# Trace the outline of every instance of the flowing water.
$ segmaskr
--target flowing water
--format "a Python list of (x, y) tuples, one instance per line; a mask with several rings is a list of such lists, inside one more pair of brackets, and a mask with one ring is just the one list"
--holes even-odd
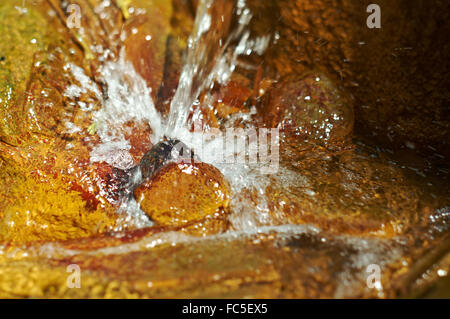
[[(81, 94), (89, 91), (102, 103), (102, 108), (94, 113), (94, 127), (102, 142), (91, 150), (91, 162), (105, 162), (122, 170), (134, 166), (129, 144), (119, 127), (130, 121), (149, 124), (152, 131), (151, 141), (154, 145), (166, 137), (181, 140), (198, 154), (202, 154), (201, 159), (218, 167), (230, 183), (232, 189), (231, 212), (229, 219), (232, 225), (231, 229), (223, 234), (212, 236), (208, 239), (196, 238), (173, 232), (150, 236), (137, 243), (92, 251), (88, 253), (116, 254), (151, 248), (166, 243), (175, 244), (188, 241), (209, 240), (232, 240), (261, 233), (274, 232), (288, 237), (306, 233), (321, 237), (321, 230), (308, 225), (275, 225), (270, 217), (266, 189), (273, 182), (287, 187), (292, 187), (307, 194), (314, 194), (307, 177), (281, 166), (277, 173), (270, 175), (262, 174), (258, 163), (228, 163), (214, 156), (223, 145), (219, 139), (204, 140), (202, 136), (209, 129), (202, 125), (201, 114), (198, 107), (200, 93), (210, 90), (216, 85), (226, 84), (237, 67), (238, 56), (253, 54), (262, 55), (273, 38), (271, 33), (261, 37), (252, 37), (248, 27), (252, 22), (252, 12), (248, 9), (244, 0), (233, 1), (223, 0), (201, 0), (198, 6), (194, 27), (188, 42), (188, 46), (177, 89), (171, 102), (169, 115), (165, 118), (157, 112), (145, 82), (126, 59), (123, 51), (116, 61), (107, 62), (100, 71), (107, 88), (107, 100), (75, 64), (67, 66), (80, 84), (67, 88), (66, 95), (74, 99)], [(363, 276), (366, 265), (376, 261), (387, 262), (398, 257), (400, 250), (388, 248), (390, 244), (373, 239), (363, 240), (342, 236), (338, 239), (358, 252), (350, 262), (360, 271), (359, 276)], [(135, 200), (127, 198), (122, 200), (119, 211), (122, 215), (122, 222), (117, 231), (125, 230), (130, 226), (140, 228), (151, 226), (151, 222), (141, 210)], [(341, 297), (347, 294), (353, 281), (360, 277), (348, 271), (342, 271), (342, 284), (336, 294)], [(54, 243), (41, 248), (40, 254), (55, 254), (58, 248)], [(233, 156), (241, 154), (248, 155), (245, 142), (235, 149)], [(70, 255), (81, 252), (66, 250), (57, 254)], [(252, 199), (245, 196), (245, 189), (253, 193)], [(78, 129), (69, 123), (68, 128), (73, 132)], [(258, 129), (250, 121), (248, 127)], [(223, 125), (232, 127), (232, 120)], [(240, 114), (243, 118), (249, 114)]]
[[(258, 166), (234, 161), (227, 161), (222, 158), (218, 158), (215, 154), (224, 155), (220, 151), (223, 147), (223, 139), (205, 140), (200, 111), (193, 108), (198, 102), (199, 95), (203, 90), (213, 89), (214, 85), (223, 85), (227, 83), (236, 67), (237, 59), (240, 55), (263, 54), (267, 47), (271, 38), (271, 34), (252, 39), (247, 28), (252, 19), (252, 12), (247, 8), (244, 0), (240, 0), (236, 2), (224, 0), (202, 0), (198, 7), (193, 31), (188, 43), (186, 62), (181, 73), (178, 87), (170, 106), (170, 111), (164, 135), (182, 140), (197, 153), (203, 155), (201, 159), (219, 168), (231, 184), (233, 193), (231, 220), (235, 230), (246, 229), (250, 230), (257, 225), (266, 225), (270, 224), (267, 204), (264, 198), (265, 188), (269, 182), (266, 176), (260, 174)], [(243, 188), (250, 189), (255, 189), (258, 197), (256, 203), (243, 198), (242, 193)], [(247, 154), (245, 136), (243, 136), (244, 141), (231, 152), (232, 158)], [(189, 130), (192, 123), (195, 127), (194, 133)], [(189, 113), (193, 113), (192, 120), (188, 121)], [(216, 101), (208, 100), (212, 104)], [(225, 123), (225, 127), (232, 124)]]
[[(213, 251), (210, 247), (219, 242), (237, 248), (236, 254), (276, 263), (278, 250), (286, 254), (278, 261), (286, 268), (281, 268), (279, 280), (292, 281), (302, 280), (319, 290), (317, 284), (331, 272), (330, 281), (336, 282), (333, 292), (335, 297), (353, 297), (358, 288), (366, 289), (367, 265), (376, 264), (386, 270), (399, 260), (404, 267), (409, 266), (409, 234), (390, 237), (383, 233), (352, 233), (352, 228), (365, 227), (364, 222), (378, 222), (374, 216), (380, 212), (381, 220), (385, 211), (391, 214), (386, 223), (402, 219), (403, 215), (397, 215), (396, 193), (391, 194), (394, 199), (386, 203), (375, 202), (374, 198), (391, 199), (383, 192), (398, 189), (386, 187), (386, 179), (392, 184), (396, 163), (383, 166), (370, 163), (379, 153), (357, 154), (347, 162), (328, 154), (310, 152), (307, 156), (317, 160), (314, 165), (327, 167), (322, 170), (310, 166), (312, 174), (292, 163), (282, 162), (276, 171), (271, 174), (264, 173), (265, 163), (234, 160), (251, 156), (246, 136), (240, 136), (231, 153), (223, 154), (223, 139), (214, 137), (213, 130), (203, 122), (202, 105), (212, 108), (215, 103), (213, 90), (228, 83), (241, 64), (241, 57), (253, 55), (263, 56), (267, 48), (279, 39), (277, 32), (256, 36), (250, 31), (254, 16), (244, 0), (200, 0), (180, 73), (179, 84), (171, 101), (169, 113), (165, 116), (157, 111), (149, 87), (127, 58), (124, 50), (111, 60), (105, 57), (96, 83), (76, 64), (66, 64), (65, 69), (71, 76), (73, 84), (66, 89), (65, 96), (93, 121), (87, 137), (68, 115), (65, 124), (68, 133), (73, 136), (79, 133), (86, 142), (93, 141), (90, 157), (91, 163), (105, 163), (126, 173), (136, 165), (131, 143), (124, 134), (124, 129), (129, 123), (144, 124), (151, 128), (150, 139), (153, 145), (167, 138), (180, 140), (196, 153), (202, 161), (213, 165), (219, 169), (231, 185), (232, 196), (228, 218), (231, 226), (226, 232), (202, 237), (191, 236), (179, 231), (139, 232), (157, 228), (129, 193), (114, 202), (120, 221), (113, 231), (107, 234), (108, 245), (102, 245), (102, 237), (88, 238), (89, 245), (56, 242), (31, 244), (26, 247), (0, 247), (0, 256), (9, 258), (36, 257), (52, 260), (68, 260), (72, 257), (83, 257), (90, 262), (105, 256), (124, 255), (139, 259), (135, 253), (164, 252), (156, 257), (166, 262), (161, 268), (168, 269), (174, 266), (185, 268), (185, 260), (172, 260), (172, 251), (165, 255), (165, 249), (175, 246), (186, 247), (199, 245), (199, 255)], [(293, 202), (305, 202), (318, 217), (332, 225), (329, 229), (321, 229), (318, 223), (292, 225), (285, 221), (282, 208), (285, 202), (270, 194), (274, 186)], [(236, 118), (250, 130), (260, 130), (252, 116), (257, 113), (255, 105), (248, 105), (249, 112), (239, 112), (221, 122), (221, 129), (233, 128)], [(448, 232), (448, 206), (430, 216), (433, 234)], [(347, 218), (352, 224), (349, 232), (332, 230), (334, 219)], [(217, 255), (211, 257), (216, 259), (206, 269), (218, 277), (224, 269), (215, 264)], [(277, 152), (279, 140), (272, 134), (271, 152)], [(106, 197), (109, 185), (100, 186), (100, 196)], [(251, 266), (244, 262), (241, 269), (246, 277)], [(139, 233), (133, 240), (113, 242), (117, 238), (121, 239)], [(143, 177), (137, 174), (132, 176), (134, 184), (139, 184)], [(297, 162), (303, 161), (303, 154), (289, 154), (293, 156)], [(406, 195), (399, 202), (413, 201), (417, 198)], [(268, 245), (274, 246), (277, 251), (267, 250), (271, 255), (263, 255)], [(383, 298), (383, 287), (376, 286), (376, 293)], [(323, 184), (317, 181), (330, 172)], [(140, 256), (147, 263), (151, 254)], [(327, 211), (336, 208), (343, 209), (337, 213)], [(358, 160), (368, 165), (358, 166)], [(378, 184), (369, 188), (368, 183)], [(371, 179), (366, 185), (364, 178)], [(267, 246), (260, 245), (265, 239)], [(154, 275), (153, 267), (148, 274)]]
[[(188, 49), (186, 61), (181, 73), (178, 87), (171, 104), (166, 134), (172, 137), (181, 138), (183, 134), (182, 130), (186, 129), (189, 112), (202, 91), (207, 88), (211, 88), (215, 80), (222, 85), (227, 82), (235, 67), (236, 56), (244, 50), (251, 49), (247, 46), (248, 32), (243, 36), (244, 31), (252, 17), (250, 11), (245, 7), (245, 1), (238, 1), (236, 12), (232, 11), (233, 7), (231, 1), (221, 0), (204, 0), (199, 3), (193, 32), (188, 42)], [(240, 38), (242, 42), (234, 50), (230, 47), (230, 43)], [(237, 26), (232, 26), (234, 13), (237, 17)]]

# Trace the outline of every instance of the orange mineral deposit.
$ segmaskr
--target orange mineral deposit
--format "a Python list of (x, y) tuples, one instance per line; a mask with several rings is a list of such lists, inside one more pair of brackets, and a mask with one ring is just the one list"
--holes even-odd
[(228, 183), (220, 171), (213, 166), (205, 163), (171, 163), (164, 167), (152, 178), (146, 181), (135, 190), (134, 194), (142, 209), (152, 220), (161, 225), (174, 226), (182, 226), (211, 217), (215, 214), (227, 209), (230, 199), (230, 188)]

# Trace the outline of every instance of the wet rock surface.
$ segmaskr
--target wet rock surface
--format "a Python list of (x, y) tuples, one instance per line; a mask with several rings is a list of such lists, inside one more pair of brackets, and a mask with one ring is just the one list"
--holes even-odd
[(262, 102), (262, 113), (267, 127), (278, 127), (287, 138), (299, 143), (303, 140), (314, 141), (325, 144), (336, 143), (348, 141), (352, 132), (354, 119), (353, 112), (353, 106), (349, 98), (326, 76), (318, 72), (308, 72), (303, 76), (289, 76), (282, 79), (268, 90)]
[[(449, 269), (449, 212), (448, 167), (446, 163), (448, 72), (447, 18), (448, 1), (382, 1), (383, 29), (369, 31), (364, 24), (367, 4), (350, 1), (276, 1), (247, 1), (255, 17), (251, 35), (263, 35), (274, 29), (266, 55), (239, 57), (231, 80), (201, 94), (199, 103), (207, 125), (220, 128), (261, 126), (282, 128), (279, 173), (264, 179), (260, 176), (236, 191), (218, 169), (206, 163), (179, 163), (170, 155), (175, 143), (153, 139), (155, 133), (137, 111), (122, 121), (120, 127), (108, 125), (128, 112), (118, 112), (105, 119), (102, 110), (118, 111), (122, 98), (135, 106), (151, 96), (161, 114), (166, 115), (176, 86), (193, 21), (196, 1), (127, 1), (73, 0), (83, 12), (82, 29), (67, 28), (67, 3), (37, 0), (22, 7), (22, 0), (10, 0), (0, 3), (0, 165), (0, 297), (271, 297), (396, 297), (432, 295), (448, 288), (448, 281), (439, 280)], [(137, 227), (123, 209), (121, 192), (135, 171), (133, 167), (140, 168), (144, 183), (132, 189), (140, 207), (156, 224)], [(366, 284), (366, 267), (377, 262), (383, 269), (382, 289), (369, 289)], [(67, 289), (67, 265), (77, 263), (84, 269), (82, 289)], [(122, 70), (116, 63), (107, 74), (103, 69), (120, 58), (124, 51)], [(250, 209), (255, 217), (266, 216), (257, 226), (246, 215)], [(229, 181), (254, 178), (238, 172)], [(133, 86), (138, 73), (145, 85)], [(141, 100), (129, 99), (139, 92)], [(124, 89), (115, 93), (115, 85)], [(105, 80), (105, 73), (115, 80)]]
[(308, 69), (318, 69), (339, 82), (354, 99), (356, 133), (379, 145), (394, 149), (403, 147), (406, 141), (417, 143), (417, 149), (423, 157), (430, 153), (429, 145), (448, 158), (449, 129), (448, 124), (448, 75), (450, 71), (448, 59), (450, 47), (446, 37), (450, 27), (446, 22), (450, 11), (448, 1), (427, 2), (422, 0), (406, 1), (377, 1), (382, 11), (382, 24), (380, 29), (369, 29), (366, 23), (368, 1), (347, 1), (317, 0), (297, 1), (284, 0), (274, 2), (248, 1), (250, 9), (261, 13), (251, 28), (257, 34), (265, 34), (268, 28), (277, 30), (277, 40), (269, 49), (265, 63), (283, 76), (295, 73), (301, 75)]
[(135, 190), (134, 194), (142, 209), (153, 220), (158, 224), (163, 225), (183, 226), (193, 222), (197, 222), (207, 218), (213, 218), (220, 215), (222, 211), (228, 209), (230, 198), (230, 191), (228, 183), (220, 171), (211, 165), (203, 163), (171, 163), (160, 169), (150, 180), (143, 183)]

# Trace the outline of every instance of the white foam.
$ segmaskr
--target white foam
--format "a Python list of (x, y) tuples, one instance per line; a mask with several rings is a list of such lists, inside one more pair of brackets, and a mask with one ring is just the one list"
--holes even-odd
[[(83, 69), (73, 64), (67, 64), (64, 69), (70, 72), (78, 83), (72, 85), (66, 88), (64, 95), (73, 99), (73, 103), (77, 103), (77, 99), (84, 94), (88, 94), (96, 100), (95, 102), (100, 103), (101, 107), (98, 111), (93, 111), (92, 104), (78, 103), (82, 111), (92, 114), (93, 123), (89, 129), (100, 137), (100, 143), (93, 146), (90, 155), (90, 162), (105, 162), (119, 169), (128, 169), (135, 165), (133, 158), (130, 153), (131, 145), (124, 137), (125, 124), (130, 123), (145, 125), (149, 125), (152, 131), (151, 140), (155, 143), (162, 138), (162, 125), (160, 116), (156, 110), (146, 83), (136, 71), (131, 63), (125, 59), (124, 51), (120, 53), (119, 58), (115, 61), (105, 63), (99, 71), (100, 76), (104, 84), (105, 92), (103, 93), (94, 81), (84, 73)], [(124, 202), (118, 211), (123, 215), (120, 225), (125, 226), (144, 227), (152, 224), (145, 215), (131, 203)], [(67, 133), (77, 133), (82, 130), (72, 122), (66, 121)], [(106, 190), (100, 190), (102, 194)]]
[(67, 63), (64, 68), (65, 71), (70, 71), (75, 78), (79, 83), (79, 85), (74, 84), (66, 88), (64, 95), (70, 98), (80, 97), (82, 93), (83, 94), (90, 92), (94, 93), (98, 100), (102, 100), (102, 95), (98, 87), (92, 79), (88, 76), (87, 76), (82, 68), (72, 63)]
[[(237, 6), (238, 26), (224, 38), (212, 43), (205, 40), (210, 32), (215, 32), (211, 27), (213, 18), (209, 11), (216, 1), (212, 0), (202, 0), (198, 7), (194, 30), (189, 41), (187, 57), (180, 76), (179, 84), (171, 105), (168, 124), (164, 123), (156, 110), (146, 83), (126, 59), (123, 50), (116, 61), (105, 63), (99, 73), (104, 83), (104, 92), (84, 73), (82, 68), (72, 64), (67, 64), (66, 69), (70, 70), (79, 84), (69, 86), (64, 94), (74, 100), (84, 94), (91, 92), (101, 104), (101, 108), (93, 113), (93, 124), (91, 128), (100, 137), (100, 143), (92, 148), (90, 162), (104, 162), (121, 169), (129, 168), (134, 165), (130, 150), (131, 146), (122, 133), (127, 122), (142, 123), (149, 125), (152, 131), (151, 141), (155, 144), (165, 135), (179, 139), (197, 152), (201, 149), (203, 153), (214, 154), (216, 149), (220, 146), (219, 141), (212, 141), (203, 145), (196, 134), (189, 131), (188, 115), (201, 91), (210, 87), (215, 81), (225, 85), (236, 68), (237, 59), (240, 55), (255, 52), (261, 55), (267, 47), (270, 36), (252, 39), (249, 32), (245, 30), (252, 17), (251, 11), (246, 8), (245, 1), (239, 1)], [(232, 224), (236, 230), (247, 230), (257, 225), (270, 225), (268, 206), (263, 193), (269, 182), (267, 178), (258, 174), (254, 168), (244, 164), (221, 164), (217, 161), (211, 160), (211, 164), (216, 165), (230, 182), (232, 189)], [(135, 212), (136, 218), (142, 221), (136, 223), (145, 226), (138, 210), (127, 209), (125, 203), (121, 210), (128, 219), (125, 224), (130, 224), (131, 212)], [(256, 201), (251, 201), (243, 196), (243, 189), (257, 192)], [(69, 124), (67, 129), (77, 133), (77, 128)], [(237, 47), (231, 48), (231, 42), (238, 41)], [(81, 109), (91, 112), (84, 104)], [(206, 52), (216, 52), (212, 57)], [(231, 16), (226, 17), (222, 19), (231, 19)], [(245, 152), (244, 148), (238, 152)]]
[[(123, 51), (121, 53), (119, 59), (113, 62), (106, 62), (99, 72), (105, 84), (106, 91), (104, 96), (96, 84), (85, 74), (83, 69), (73, 64), (67, 64), (65, 69), (70, 71), (78, 82), (68, 87), (65, 91), (65, 96), (75, 99), (84, 94), (91, 92), (102, 105), (101, 109), (93, 113), (93, 127), (101, 142), (91, 150), (91, 162), (105, 162), (118, 168), (129, 168), (134, 165), (132, 158), (129, 152), (131, 147), (125, 138), (122, 131), (125, 124), (129, 122), (148, 124), (152, 130), (151, 140), (155, 142), (162, 137), (162, 125), (160, 116), (156, 110), (150, 95), (150, 90), (143, 79), (135, 70), (132, 64), (125, 59)], [(82, 130), (71, 123), (66, 123), (69, 132), (74, 133)], [(91, 111), (91, 104), (88, 109), (85, 105), (80, 105), (81, 109), (87, 112)]]
[[(92, 149), (90, 156), (90, 161), (94, 163), (97, 162), (105, 162), (114, 167), (122, 169), (128, 169), (134, 166), (134, 161), (129, 151), (131, 147), (129, 143), (123, 137), (116, 137), (110, 140), (107, 138), (102, 139), (102, 143)], [(120, 140), (117, 138), (123, 138)]]
[(136, 71), (130, 62), (126, 61), (124, 52), (122, 50), (119, 60), (114, 62), (107, 62), (102, 68), (100, 72), (106, 84), (107, 90), (106, 94), (107, 98), (104, 102), (103, 107), (94, 114), (94, 120), (96, 124), (97, 133), (103, 141), (110, 141), (111, 136), (116, 137), (120, 140), (122, 136), (120, 128), (128, 122), (142, 122), (148, 124), (151, 128), (153, 133), (151, 138), (153, 142), (157, 142), (161, 137), (162, 129), (162, 125), (160, 116), (156, 110), (150, 94), (151, 92), (142, 78)]

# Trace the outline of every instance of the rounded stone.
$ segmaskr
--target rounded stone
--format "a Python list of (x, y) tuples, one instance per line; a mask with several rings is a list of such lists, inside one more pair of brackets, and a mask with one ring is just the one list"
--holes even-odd
[(184, 226), (209, 218), (214, 218), (215, 215), (219, 216), (228, 208), (230, 200), (230, 186), (220, 171), (215, 167), (205, 163), (169, 163), (158, 171), (155, 175), (136, 188), (134, 192), (135, 198), (140, 204), (141, 209), (154, 221), (160, 225), (173, 226)]
[(271, 127), (276, 127), (280, 128), (282, 132), (289, 136), (294, 137), (297, 141), (302, 140), (309, 140), (319, 142), (326, 144), (345, 140), (352, 132), (354, 120), (353, 107), (349, 99), (335, 84), (331, 79), (320, 73), (311, 71), (311, 72), (301, 77), (293, 75), (286, 77), (273, 86), (269, 91), (264, 101), (263, 115), (265, 124)]

